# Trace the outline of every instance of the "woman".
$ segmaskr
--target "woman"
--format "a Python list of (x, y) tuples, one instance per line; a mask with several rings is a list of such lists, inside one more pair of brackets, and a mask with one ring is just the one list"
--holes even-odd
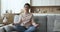
[(24, 6), (24, 13), (20, 15), (19, 22), (20, 23), (14, 23), (16, 27), (15, 29), (20, 32), (31, 32), (35, 31), (38, 26), (39, 25), (35, 23), (33, 19), (33, 14), (29, 12), (29, 10), (31, 7), (27, 2)]
[[(39, 25), (35, 23), (33, 19), (33, 14), (29, 12), (29, 10), (31, 7), (27, 2), (24, 6), (24, 13), (22, 13), (19, 17), (19, 21), (16, 23), (14, 23), (14, 29), (19, 32), (31, 32), (35, 31), (38, 26)], [(9, 32), (10, 32), (10, 31), (9, 30)]]

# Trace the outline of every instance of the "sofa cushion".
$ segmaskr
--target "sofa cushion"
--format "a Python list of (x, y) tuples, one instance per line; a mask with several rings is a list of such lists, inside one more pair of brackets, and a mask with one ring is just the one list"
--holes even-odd
[(56, 15), (56, 20), (60, 20), (60, 15)]
[(54, 24), (55, 19), (55, 15), (47, 15), (47, 32), (53, 32)]
[(12, 22), (17, 23), (18, 23), (19, 19), (19, 15), (15, 15), (14, 17), (14, 21)]
[(3, 26), (6, 31), (8, 32), (14, 30), (13, 25), (12, 24), (8, 24), (10, 25)]
[(0, 32), (4, 32), (4, 28), (2, 27), (0, 27)]
[(0, 27), (4, 26), (4, 24), (0, 24)]
[(40, 26), (38, 30), (38, 32), (46, 32), (46, 25), (47, 17), (45, 16), (38, 15), (40, 16), (34, 16), (34, 18), (35, 22), (40, 24)]
[(54, 25), (54, 30), (52, 31), (60, 31), (60, 20), (55, 20)]

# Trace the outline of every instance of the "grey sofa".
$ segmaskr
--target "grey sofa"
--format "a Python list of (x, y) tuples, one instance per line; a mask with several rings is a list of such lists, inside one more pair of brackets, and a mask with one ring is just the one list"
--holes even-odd
[[(40, 29), (39, 27), (38, 32), (60, 32), (60, 29), (57, 28), (60, 28), (60, 24), (56, 25), (58, 24), (53, 24), (56, 22), (54, 21), (58, 22), (59, 20), (60, 23), (60, 14), (37, 14), (37, 16), (36, 14), (34, 18), (36, 22), (40, 23)], [(56, 21), (57, 19), (58, 21)], [(54, 25), (55, 25), (55, 26), (54, 27)]]
[[(40, 27), (36, 30), (39, 30), (37, 32), (56, 32), (56, 31), (54, 31), (54, 24), (55, 20), (56, 20), (60, 19), (60, 15), (58, 14), (33, 14), (34, 16), (35, 23), (36, 22), (40, 24)], [(5, 30), (3, 28), (2, 28), (2, 30)], [(60, 32), (58, 30), (57, 32)], [(0, 28), (0, 30), (1, 30), (1, 29)], [(2, 32), (3, 32), (3, 31), (2, 31)]]

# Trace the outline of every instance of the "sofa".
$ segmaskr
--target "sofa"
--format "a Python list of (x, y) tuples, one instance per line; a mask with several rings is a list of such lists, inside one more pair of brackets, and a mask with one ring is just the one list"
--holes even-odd
[[(56, 24), (56, 22), (58, 23), (60, 21), (60, 14), (33, 14), (34, 15), (34, 20), (35, 22), (40, 24), (40, 27), (39, 28), (37, 28), (38, 31), (37, 32), (60, 32), (60, 30), (58, 29), (60, 27), (59, 23), (58, 25)], [(0, 32), (3, 32), (6, 31), (7, 29), (5, 29), (6, 27), (4, 26), (3, 27), (0, 27), (1, 29), (0, 29)], [(16, 18), (18, 18), (19, 15), (17, 17), (15, 14)], [(56, 21), (56, 20), (59, 20), (59, 21)], [(9, 26), (7, 25), (7, 26)], [(14, 19), (15, 19), (15, 18)], [(15, 20), (14, 20), (15, 21)], [(55, 24), (56, 24), (56, 25)], [(57, 25), (57, 26), (56, 25)]]

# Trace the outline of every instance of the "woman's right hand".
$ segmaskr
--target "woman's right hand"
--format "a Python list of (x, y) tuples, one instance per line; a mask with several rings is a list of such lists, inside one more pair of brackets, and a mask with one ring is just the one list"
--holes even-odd
[(11, 23), (14, 25), (18, 25), (20, 23)]

